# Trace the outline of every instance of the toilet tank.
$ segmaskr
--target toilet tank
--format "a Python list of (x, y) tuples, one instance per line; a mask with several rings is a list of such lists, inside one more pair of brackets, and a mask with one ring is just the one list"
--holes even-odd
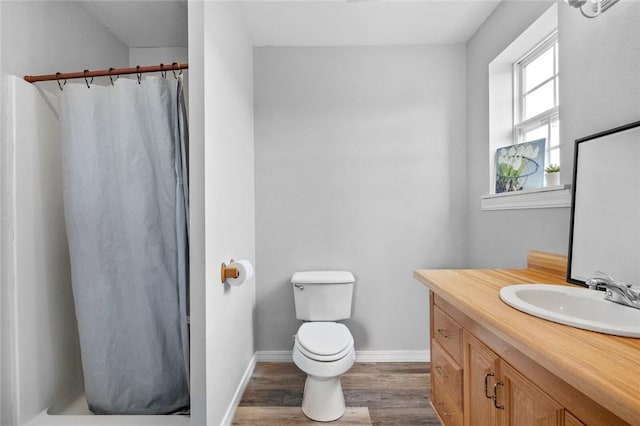
[(353, 286), (355, 279), (352, 273), (347, 271), (306, 271), (294, 273), (291, 279), (294, 297), (296, 316), (297, 320), (312, 321), (336, 321), (351, 318)]

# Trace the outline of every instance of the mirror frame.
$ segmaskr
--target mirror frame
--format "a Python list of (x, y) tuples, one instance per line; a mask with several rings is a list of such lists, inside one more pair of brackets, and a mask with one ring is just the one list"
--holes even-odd
[(579, 152), (579, 148), (581, 143), (609, 136), (613, 134), (629, 130), (640, 126), (640, 121), (636, 121), (631, 123), (600, 132), (584, 137), (575, 140), (574, 157), (572, 181), (572, 191), (571, 206), (570, 227), (569, 244), (567, 264), (567, 282), (580, 285), (586, 287), (586, 283), (583, 281), (572, 277), (572, 267), (573, 247), (574, 233), (575, 207), (577, 183), (577, 179)]

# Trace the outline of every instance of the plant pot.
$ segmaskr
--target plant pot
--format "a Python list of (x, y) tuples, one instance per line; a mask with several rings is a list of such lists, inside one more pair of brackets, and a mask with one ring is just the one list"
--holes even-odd
[(559, 177), (560, 173), (558, 172), (555, 172), (551, 173), (545, 173), (545, 185), (548, 186), (556, 186), (560, 185), (560, 181)]

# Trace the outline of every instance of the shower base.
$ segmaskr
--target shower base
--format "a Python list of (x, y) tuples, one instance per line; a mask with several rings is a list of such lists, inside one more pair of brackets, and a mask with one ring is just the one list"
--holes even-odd
[(89, 411), (85, 396), (82, 395), (65, 407), (57, 408), (50, 408), (41, 413), (32, 420), (24, 425), (27, 426), (98, 426), (102, 425), (109, 426), (152, 426), (190, 426), (190, 417), (187, 415), (95, 415)]

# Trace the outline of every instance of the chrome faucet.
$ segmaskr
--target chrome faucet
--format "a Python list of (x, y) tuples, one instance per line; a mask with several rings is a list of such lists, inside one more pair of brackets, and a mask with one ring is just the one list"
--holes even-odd
[(640, 288), (634, 287), (633, 285), (617, 281), (612, 277), (607, 274), (600, 271), (595, 272), (598, 276), (587, 280), (586, 283), (589, 288), (593, 290), (605, 290), (606, 293), (604, 299), (627, 306), (640, 309)]

